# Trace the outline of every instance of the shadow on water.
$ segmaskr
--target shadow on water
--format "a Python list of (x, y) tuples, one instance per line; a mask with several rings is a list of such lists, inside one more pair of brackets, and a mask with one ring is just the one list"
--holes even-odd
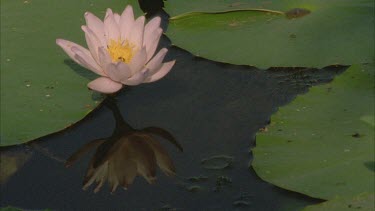
[[(176, 59), (177, 63), (171, 72), (163, 79), (155, 83), (141, 85), (121, 91), (117, 96), (116, 108), (106, 101), (87, 118), (65, 131), (19, 146), (0, 148), (2, 155), (26, 154), (25, 159), (14, 163), (20, 168), (11, 174), (1, 185), (1, 206), (11, 205), (29, 209), (50, 208), (54, 210), (235, 210), (298, 210), (307, 205), (321, 201), (278, 188), (261, 180), (248, 165), (252, 158), (249, 148), (254, 146), (256, 132), (269, 123), (270, 117), (279, 107), (288, 103), (298, 95), (307, 92), (310, 86), (328, 82), (337, 74), (345, 70), (345, 67), (328, 67), (321, 69), (295, 68), (272, 68), (266, 71), (247, 66), (241, 66), (218, 63), (197, 57), (173, 45), (169, 51), (167, 60)], [(124, 151), (132, 151), (134, 157), (140, 151), (138, 158), (153, 164), (151, 170), (144, 168), (143, 173), (137, 172), (147, 179), (133, 179), (134, 173), (124, 176), (126, 172), (118, 170), (113, 174), (96, 174), (105, 163), (121, 164), (126, 163), (134, 170), (134, 165), (122, 156)], [(169, 175), (176, 173), (176, 177), (167, 177), (154, 169), (158, 159), (153, 148), (144, 142), (145, 137), (154, 140), (162, 151), (167, 153), (166, 159), (173, 163), (173, 169), (170, 164), (160, 168)], [(91, 177), (98, 178), (98, 182), (108, 180), (112, 187), (103, 186), (95, 191), (83, 191), (82, 181), (86, 174), (85, 185)], [(112, 175), (118, 174), (130, 179), (119, 180), (117, 185), (127, 187), (127, 190), (119, 189), (110, 193), (117, 182)], [(156, 126), (159, 135), (144, 134), (145, 130), (136, 130), (132, 128), (146, 128), (151, 125)], [(92, 150), (88, 151), (91, 140), (102, 140), (102, 137), (109, 137), (102, 141), (93, 141)], [(169, 46), (169, 42), (164, 36), (162, 45)], [(174, 147), (183, 148), (183, 154)], [(136, 132), (135, 139), (128, 135)], [(173, 143), (162, 142), (160, 137)], [(88, 155), (80, 156), (84, 151)], [(64, 167), (66, 161), (69, 168)], [(155, 156), (149, 156), (153, 151)], [(121, 115), (126, 121), (122, 121)]]

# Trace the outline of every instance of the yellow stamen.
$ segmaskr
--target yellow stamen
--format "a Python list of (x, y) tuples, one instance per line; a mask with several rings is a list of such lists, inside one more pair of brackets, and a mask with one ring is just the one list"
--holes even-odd
[(127, 40), (122, 42), (120, 40), (116, 41), (114, 40), (110, 40), (110, 42), (108, 46), (107, 45), (107, 49), (111, 57), (113, 62), (116, 62), (121, 61), (125, 63), (130, 63), (136, 51), (136, 46), (133, 44), (128, 42)]

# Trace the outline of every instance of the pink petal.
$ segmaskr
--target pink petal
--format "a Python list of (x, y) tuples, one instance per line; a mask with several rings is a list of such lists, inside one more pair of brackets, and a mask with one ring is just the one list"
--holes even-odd
[(154, 53), (155, 50), (152, 50), (155, 47), (150, 45), (156, 41), (155, 48), (157, 47), (159, 40), (155, 39), (155, 36), (160, 38), (162, 31), (161, 27), (160, 29), (161, 18), (158, 16), (156, 17), (155, 17), (148, 22), (145, 27), (144, 34), (143, 46), (146, 46), (146, 50), (148, 53), (147, 61), (151, 58)]
[(108, 52), (105, 48), (106, 47), (100, 47), (99, 50), (99, 64), (102, 68), (105, 73), (106, 73), (107, 66), (112, 62), (112, 60)]
[(88, 47), (91, 53), (91, 54), (96, 61), (98, 61), (98, 48), (102, 46), (101, 43), (94, 33), (91, 29), (84, 25), (81, 27), (84, 32), (85, 32), (85, 36)]
[(118, 26), (119, 26), (121, 16), (117, 13), (113, 13), (114, 17), (115, 20)]
[(89, 68), (87, 67), (75, 58), (75, 54), (71, 49), (72, 47), (76, 47), (80, 49), (81, 49), (81, 51), (85, 52), (85, 53), (90, 55), (90, 51), (89, 51), (83, 47), (77, 44), (67, 40), (61, 39), (56, 39), (56, 44), (60, 46), (65, 52), (69, 57), (77, 63), (86, 68)]
[(144, 37), (144, 46), (146, 47), (147, 57), (147, 61), (149, 61), (151, 59), (155, 52), (159, 43), (160, 38), (163, 32), (164, 31), (160, 28), (158, 28), (153, 31), (153, 32), (148, 35)]
[(140, 16), (139, 19), (138, 17), (134, 23), (129, 35), (129, 39), (128, 39), (130, 42), (131, 43), (138, 47), (139, 50), (143, 45), (143, 41), (144, 27), (145, 18), (144, 16)]
[(115, 18), (111, 9), (107, 9), (106, 15), (104, 21), (105, 34), (107, 41), (108, 44), (110, 40), (118, 41), (120, 38), (120, 34), (119, 27), (115, 20)]
[(129, 64), (129, 65), (132, 75), (140, 71), (145, 65), (147, 56), (145, 47), (144, 49), (143, 47), (141, 50), (137, 52), (135, 56), (134, 56)]
[(161, 68), (163, 60), (168, 51), (166, 48), (163, 48), (146, 64), (146, 66), (149, 70), (149, 74), (152, 75), (158, 71)]
[(129, 34), (134, 23), (134, 16), (133, 9), (129, 4), (125, 9), (121, 15), (120, 22), (120, 28), (121, 36), (121, 40), (124, 40), (128, 38)]
[(90, 12), (86, 12), (84, 16), (85, 16), (86, 24), (93, 32), (99, 40), (101, 43), (101, 45), (105, 46), (106, 44), (106, 40), (104, 34), (104, 25), (102, 21), (97, 17), (91, 13)]
[(161, 19), (158, 15), (157, 17), (155, 17), (148, 22), (145, 27), (145, 36), (148, 35), (148, 32), (151, 32), (158, 28), (160, 28)]
[(126, 85), (133, 86), (141, 84), (145, 79), (147, 75), (147, 69), (144, 71), (140, 71), (136, 73), (131, 77), (129, 79), (123, 80), (121, 82)]
[(171, 69), (175, 63), (175, 60), (172, 61), (164, 63), (160, 69), (154, 74), (145, 79), (144, 83), (148, 83), (156, 81), (164, 77)]
[(122, 82), (123, 80), (127, 80), (131, 75), (131, 71), (128, 65), (122, 62), (117, 62), (119, 63), (112, 63), (108, 65), (106, 71), (109, 77), (114, 81), (118, 82)]
[(119, 91), (122, 87), (123, 85), (120, 83), (118, 83), (106, 77), (100, 77), (90, 82), (88, 85), (89, 88), (96, 91), (107, 94), (113, 93)]
[(87, 54), (87, 51), (86, 53), (79, 48), (75, 46), (74, 46), (70, 49), (76, 54), (75, 57), (76, 59), (86, 66), (86, 68), (102, 76), (105, 75), (101, 68), (92, 57), (91, 54)]

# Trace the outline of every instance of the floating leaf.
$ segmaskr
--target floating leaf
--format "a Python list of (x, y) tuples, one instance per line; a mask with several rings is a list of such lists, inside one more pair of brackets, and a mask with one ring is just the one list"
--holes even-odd
[(282, 188), (306, 194), (313, 197), (325, 199), (332, 199), (337, 196), (344, 197), (352, 197), (364, 192), (373, 192), (375, 172), (371, 166), (374, 162), (374, 126), (362, 120), (364, 116), (374, 116), (374, 65), (357, 65), (351, 67), (344, 73), (336, 78), (332, 83), (311, 88), (309, 93), (298, 97), (290, 105), (283, 107), (272, 117), (271, 124), (268, 128), (268, 132), (262, 132), (257, 135), (256, 146), (253, 150), (254, 158), (252, 165), (257, 174), (263, 179)]
[(304, 210), (305, 211), (351, 211), (355, 210), (368, 211), (374, 211), (375, 197), (374, 193), (364, 193), (357, 196), (350, 198), (336, 198), (320, 204), (316, 205), (307, 206)]
[(127, 2), (134, 2), (134, 0), (125, 1), (119, 0), (109, 2), (104, 0), (94, 1), (85, 0), (79, 2), (72, 0), (63, 1), (53, 0), (49, 1), (33, 0), (31, 1), (1, 1), (1, 8), (1, 123), (1, 146), (16, 144), (22, 143), (65, 128), (81, 119), (96, 107), (101, 100), (85, 87), (90, 78), (96, 77), (92, 73), (69, 60), (67, 56), (55, 43), (56, 38), (65, 38), (69, 40), (77, 41), (85, 47), (84, 34), (80, 28), (84, 21), (83, 15), (87, 10), (102, 18), (107, 7), (111, 7), (118, 12), (123, 10)]
[(322, 67), (335, 64), (348, 64), (372, 62), (374, 57), (374, 30), (373, 26), (374, 20), (374, 2), (370, 0), (340, 0), (326, 1), (322, 0), (286, 1), (236, 1), (232, 0), (224, 1), (217, 0), (193, 1), (175, 0), (166, 2), (166, 11), (172, 16), (170, 22), (167, 33), (175, 45), (188, 50), (195, 54), (209, 59), (228, 63), (250, 65), (265, 68), (272, 66), (294, 67), (298, 66), (311, 67)]

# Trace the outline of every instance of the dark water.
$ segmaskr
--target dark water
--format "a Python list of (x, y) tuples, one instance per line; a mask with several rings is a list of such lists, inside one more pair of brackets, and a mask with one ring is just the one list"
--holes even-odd
[[(110, 109), (103, 105), (78, 124), (62, 132), (45, 137), (25, 145), (1, 148), (1, 154), (26, 154), (30, 156), (23, 166), (1, 186), (1, 207), (9, 205), (27, 209), (81, 210), (298, 210), (307, 205), (321, 201), (281, 189), (261, 180), (249, 166), (252, 156), (249, 149), (255, 145), (255, 135), (258, 130), (268, 124), (271, 116), (278, 108), (290, 102), (299, 94), (303, 94), (313, 85), (329, 82), (337, 74), (343, 71), (345, 67), (329, 67), (322, 69), (288, 68), (272, 68), (266, 71), (246, 66), (239, 66), (219, 63), (196, 57), (177, 47), (171, 46), (167, 59), (176, 59), (177, 63), (171, 72), (163, 79), (155, 83), (142, 85), (123, 90), (117, 97), (117, 105), (125, 121), (134, 128), (140, 129), (151, 126), (158, 127), (170, 132), (183, 147), (183, 152), (165, 140), (158, 139), (172, 159), (176, 168), (177, 176), (168, 178), (158, 168), (156, 184), (150, 185), (139, 175), (127, 191), (119, 187), (112, 195), (107, 184), (97, 193), (93, 193), (93, 186), (86, 191), (82, 191), (82, 183), (89, 161), (95, 150), (89, 153), (69, 168), (64, 167), (65, 160), (83, 145), (92, 140), (110, 136), (115, 127), (115, 120)], [(215, 155), (231, 156), (234, 160), (227, 168), (207, 169), (207, 165), (200, 162)], [(143, 2), (144, 9), (155, 8), (147, 2)], [(169, 46), (170, 42), (164, 36), (162, 45)], [(86, 71), (75, 66), (71, 66), (76, 71)], [(226, 161), (213, 166), (227, 165)], [(200, 180), (196, 177), (205, 178)]]

